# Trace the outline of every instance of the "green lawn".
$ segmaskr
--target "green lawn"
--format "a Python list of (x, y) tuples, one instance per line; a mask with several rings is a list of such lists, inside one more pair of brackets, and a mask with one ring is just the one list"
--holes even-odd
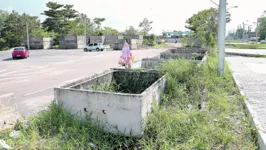
[(209, 57), (208, 62), (200, 66), (195, 63), (184, 60), (170, 60), (166, 62), (159, 67), (162, 73), (166, 74), (167, 80), (167, 86), (163, 98), (163, 103), (159, 106), (155, 106), (152, 114), (146, 119), (144, 135), (139, 139), (114, 135), (103, 132), (102, 127), (90, 118), (80, 121), (73, 116), (61, 106), (57, 106), (53, 101), (48, 109), (41, 112), (35, 117), (28, 118), (30, 125), (29, 129), (23, 128), (22, 124), (17, 124), (15, 129), (22, 131), (22, 136), (17, 139), (10, 138), (7, 133), (0, 134), (0, 139), (3, 139), (11, 146), (18, 149), (71, 149), (75, 150), (82, 149), (99, 149), (103, 150), (116, 149), (146, 149), (151, 150), (162, 149), (166, 150), (175, 149), (193, 150), (228, 149), (251, 150), (257, 149), (256, 140), (255, 129), (251, 127), (250, 120), (244, 107), (244, 99), (239, 93), (238, 89), (234, 84), (231, 73), (226, 65), (225, 76), (220, 78), (217, 74), (218, 70), (217, 66), (217, 58)]
[(242, 43), (242, 41), (240, 40), (226, 40), (225, 43)]
[(237, 49), (265, 49), (266, 51), (266, 44), (230, 44), (232, 45), (227, 45), (227, 47)]

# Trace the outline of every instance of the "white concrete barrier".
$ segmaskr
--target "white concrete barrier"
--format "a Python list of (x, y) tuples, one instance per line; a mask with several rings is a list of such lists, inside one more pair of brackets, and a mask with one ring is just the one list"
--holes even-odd
[(21, 119), (21, 116), (18, 111), (16, 103), (14, 94), (12, 93), (8, 93), (10, 94), (1, 95), (0, 98), (0, 131), (8, 129), (12, 127), (16, 123), (17, 119)]
[[(161, 95), (164, 89), (166, 80), (165, 76), (160, 77), (156, 71), (143, 72), (143, 77), (147, 78), (151, 83), (145, 90), (140, 93), (133, 94), (118, 92), (107, 92), (90, 90), (92, 86), (99, 84), (110, 84), (114, 80), (121, 86), (123, 83), (120, 84), (120, 73), (126, 73), (126, 75), (130, 74), (133, 70), (119, 69), (115, 69), (94, 78), (85, 78), (82, 80), (74, 81), (74, 83), (67, 83), (67, 85), (55, 89), (55, 99), (58, 104), (62, 103), (64, 107), (71, 111), (72, 114), (81, 116), (82, 118), (88, 115), (95, 119), (99, 120), (101, 124), (105, 125), (105, 130), (108, 132), (129, 136), (140, 137), (143, 135), (145, 123), (144, 122), (145, 119), (151, 111), (153, 101), (158, 104), (162, 95)], [(155, 74), (156, 78), (152, 79), (150, 77), (151, 74)]]

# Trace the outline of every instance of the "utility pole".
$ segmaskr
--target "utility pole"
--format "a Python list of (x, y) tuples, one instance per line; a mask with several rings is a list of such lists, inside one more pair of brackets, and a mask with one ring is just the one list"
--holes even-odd
[(226, 21), (226, 0), (220, 0), (219, 5), (219, 27), (218, 34), (219, 54), (218, 67), (219, 75), (222, 76), (224, 75), (224, 70), (225, 54), (225, 43)]
[(26, 20), (26, 29), (27, 39), (27, 43), (28, 47), (27, 47), (29, 51), (30, 47), (29, 37), (28, 28), (28, 24)]
[(243, 21), (243, 32), (242, 39), (244, 42), (245, 34), (245, 23)]
[(86, 16), (84, 14), (83, 18), (84, 16), (83, 21), (84, 19), (84, 49), (87, 45), (87, 41), (86, 28)]

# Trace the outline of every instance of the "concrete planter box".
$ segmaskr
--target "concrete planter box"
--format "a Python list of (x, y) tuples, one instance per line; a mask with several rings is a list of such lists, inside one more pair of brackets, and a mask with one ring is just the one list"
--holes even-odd
[[(55, 89), (55, 98), (57, 103), (62, 103), (64, 107), (70, 110), (72, 114), (79, 114), (82, 118), (87, 115), (91, 115), (91, 117), (99, 120), (101, 124), (105, 125), (105, 131), (113, 133), (127, 136), (142, 137), (145, 125), (144, 121), (151, 111), (152, 103), (159, 104), (163, 90), (164, 90), (166, 80), (165, 76), (160, 76), (157, 70), (146, 71), (119, 69), (112, 69), (97, 76), (81, 79)], [(110, 86), (115, 82), (120, 86), (115, 86), (116, 90), (112, 91), (105, 91), (94, 88), (99, 85)]]
[(132, 64), (133, 68), (140, 68), (151, 69), (149, 68), (155, 69), (159, 64), (164, 62), (166, 60), (170, 59), (174, 59), (181, 58), (190, 60), (195, 62), (199, 64), (201, 64), (207, 60), (207, 57), (206, 50), (197, 48), (180, 48), (176, 49), (171, 49), (164, 52), (160, 53), (161, 54), (152, 58), (146, 58), (142, 59), (139, 63), (138, 61), (137, 64)]

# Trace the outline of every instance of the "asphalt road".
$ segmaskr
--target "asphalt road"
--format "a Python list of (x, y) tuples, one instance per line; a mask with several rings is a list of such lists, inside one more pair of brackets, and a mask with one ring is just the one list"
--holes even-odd
[[(53, 88), (67, 81), (86, 76), (90, 76), (96, 73), (99, 73), (110, 68), (119, 66), (117, 64), (121, 51), (88, 52), (83, 52), (82, 50), (34, 50), (30, 52), (30, 57), (27, 59), (23, 59), (13, 60), (11, 57), (11, 51), (0, 52), (0, 95), (10, 93), (14, 93), (18, 107), (20, 113), (27, 116), (49, 105), (54, 96), (53, 95)], [(146, 50), (134, 50), (132, 53), (137, 61), (142, 58), (151, 57), (156, 55), (165, 50), (161, 49), (150, 49)]]

